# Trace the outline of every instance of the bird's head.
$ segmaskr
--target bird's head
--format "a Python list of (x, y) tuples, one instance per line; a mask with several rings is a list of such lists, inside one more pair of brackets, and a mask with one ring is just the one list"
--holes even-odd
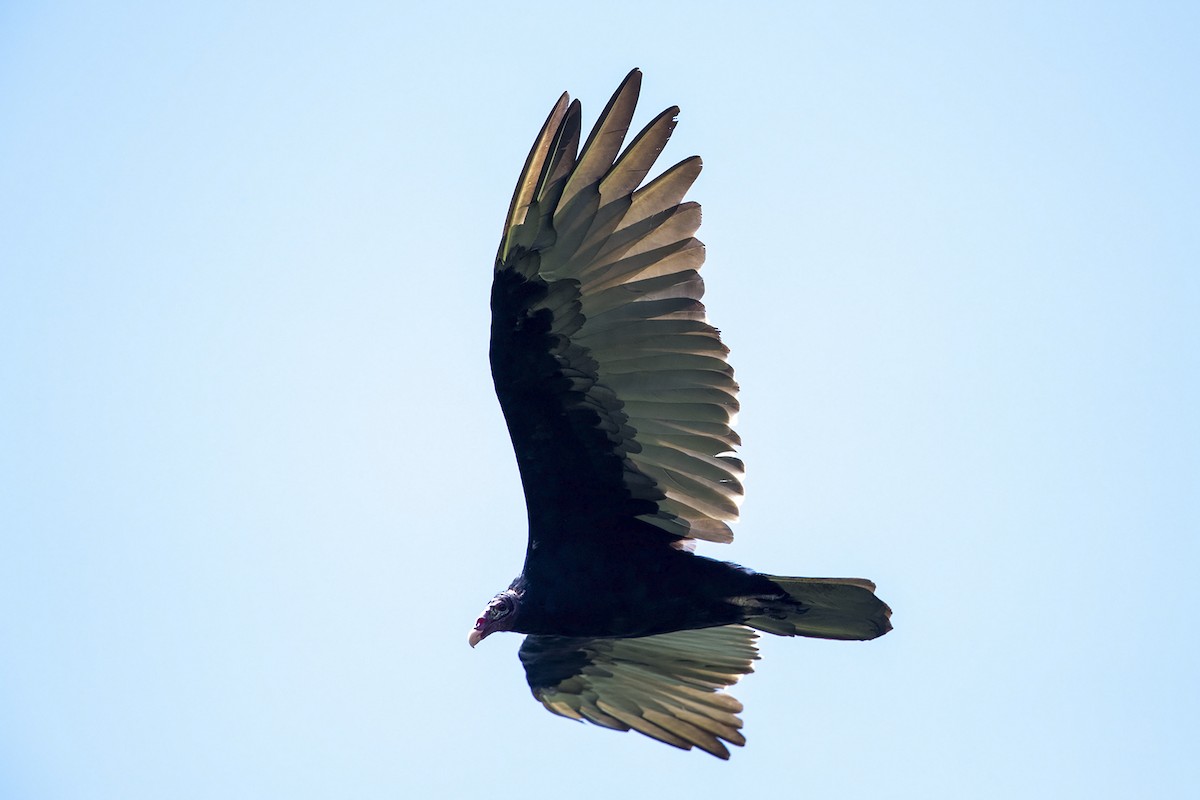
[(511, 588), (495, 596), (488, 604), (482, 614), (477, 620), (469, 635), (469, 644), (474, 647), (487, 636), (492, 633), (498, 631), (513, 630), (521, 596)]

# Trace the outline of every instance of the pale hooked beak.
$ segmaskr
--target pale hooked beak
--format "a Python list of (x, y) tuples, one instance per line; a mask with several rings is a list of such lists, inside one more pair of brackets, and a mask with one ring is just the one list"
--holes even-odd
[(471, 630), (468, 639), (469, 645), (473, 648), (481, 641), (485, 638), (484, 632), (477, 628)]

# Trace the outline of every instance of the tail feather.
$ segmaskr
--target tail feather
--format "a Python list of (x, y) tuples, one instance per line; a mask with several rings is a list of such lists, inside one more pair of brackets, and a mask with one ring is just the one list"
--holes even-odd
[(762, 631), (783, 636), (800, 636), (845, 640), (869, 640), (881, 636), (893, 628), (890, 622), (891, 609), (874, 594), (875, 585), (870, 580), (853, 578), (804, 578), (765, 575), (787, 593), (788, 598), (782, 602), (766, 604), (762, 614), (749, 617), (745, 624)]

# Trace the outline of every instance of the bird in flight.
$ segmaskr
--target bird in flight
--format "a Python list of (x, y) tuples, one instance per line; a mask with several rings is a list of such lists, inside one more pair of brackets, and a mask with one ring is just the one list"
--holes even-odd
[(496, 390), (518, 462), (528, 513), (528, 541), (523, 570), (510, 586), (490, 601), (468, 636), (472, 647), (498, 630), (528, 634), (518, 652), (534, 697), (556, 714), (618, 730), (633, 730), (683, 749), (696, 747), (725, 760), (728, 744), (742, 745), (740, 703), (722, 690), (752, 670), (757, 632), (847, 640), (870, 640), (890, 631), (890, 611), (866, 579), (783, 577), (694, 554), (696, 541), (728, 542), (743, 492), (743, 464), (733, 452), (741, 441), (730, 426), (738, 409), (737, 385), (717, 330), (708, 323), (702, 303), (704, 246), (694, 237), (701, 220), (699, 205), (683, 198), (701, 170), (701, 159), (690, 156), (642, 185), (676, 125), (677, 106), (660, 113), (622, 150), (639, 94), (642, 74), (635, 69), (623, 80), (580, 149), (581, 104), (564, 93), (550, 112), (524, 164), (503, 228), (493, 279), (490, 360)]

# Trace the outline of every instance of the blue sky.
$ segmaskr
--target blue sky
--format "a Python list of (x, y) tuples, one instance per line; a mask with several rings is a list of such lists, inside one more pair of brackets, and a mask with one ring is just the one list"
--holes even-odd
[[(0, 795), (6, 798), (611, 797), (739, 796), (754, 789), (816, 797), (1115, 797), (1176, 795), (1197, 783), (1198, 654), (1192, 626), (1200, 551), (1200, 310), (1196, 10), (1188, 3), (807, 4), (736, 6), (727, 3), (495, 4), (177, 4), (7, 2), (0, 14), (0, 550)], [(581, 98), (587, 125), (631, 66), (646, 72), (639, 122), (676, 103), (683, 113), (664, 163), (701, 153), (709, 317), (723, 330), (741, 386), (748, 494), (734, 545), (702, 550), (770, 573), (872, 577), (894, 610), (895, 632), (871, 644), (765, 639), (757, 672), (738, 685), (749, 743), (727, 762), (552, 717), (528, 696), (512, 635), (468, 649), (465, 634), (484, 603), (519, 571), (524, 544), (522, 495), (486, 363), (488, 280), (504, 212), (528, 145), (561, 90)]]

